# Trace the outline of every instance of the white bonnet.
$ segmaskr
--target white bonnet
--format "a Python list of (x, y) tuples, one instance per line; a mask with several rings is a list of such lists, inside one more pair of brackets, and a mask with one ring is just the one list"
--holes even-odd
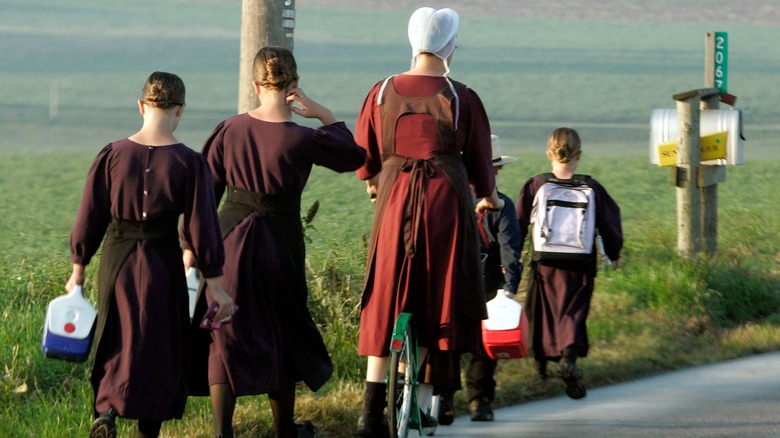
[(459, 25), (459, 14), (451, 8), (436, 9), (429, 7), (423, 7), (416, 10), (410, 18), (408, 28), (408, 35), (412, 48), (414, 58), (420, 53), (430, 53), (445, 61), (454, 51), (456, 43), (456, 36)]

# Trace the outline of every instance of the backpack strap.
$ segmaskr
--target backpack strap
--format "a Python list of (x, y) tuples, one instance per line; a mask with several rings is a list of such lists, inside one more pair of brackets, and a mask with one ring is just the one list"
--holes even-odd
[(546, 172), (539, 175), (544, 179), (545, 183), (549, 182), (557, 184), (569, 186), (573, 186), (586, 185), (585, 182), (590, 176), (586, 174), (575, 174), (569, 179), (561, 179), (556, 177), (552, 172)]

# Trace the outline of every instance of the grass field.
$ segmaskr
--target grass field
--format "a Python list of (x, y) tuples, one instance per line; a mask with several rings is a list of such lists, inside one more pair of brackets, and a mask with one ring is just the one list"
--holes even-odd
[[(593, 347), (583, 365), (588, 385), (598, 386), (656, 372), (780, 348), (780, 217), (774, 178), (780, 171), (775, 85), (780, 79), (779, 24), (711, 22), (639, 23), (464, 15), (452, 76), (472, 86), (482, 98), (505, 152), (519, 157), (500, 174), (499, 187), (514, 199), (525, 179), (548, 168), (542, 150), (547, 133), (556, 126), (569, 125), (582, 132), (585, 154), (580, 171), (596, 176), (621, 206), (626, 240), (622, 270), (600, 273), (589, 328)], [(0, 343), (8, 347), (0, 350), (0, 436), (50, 437), (85, 436), (90, 423), (89, 363), (73, 365), (43, 358), (39, 347), (46, 302), (60, 293), (69, 273), (68, 237), (88, 166), (103, 144), (135, 132), (141, 124), (134, 105), (144, 79), (154, 69), (178, 72), (188, 85), (188, 105), (177, 135), (196, 150), (216, 123), (236, 112), (240, 1), (178, 0), (160, 3), (120, 1), (76, 0), (71, 2), (0, 0), (0, 113)], [(684, 261), (676, 253), (675, 189), (669, 182), (669, 171), (648, 163), (649, 112), (656, 108), (673, 108), (672, 94), (703, 86), (704, 33), (713, 30), (730, 32), (730, 92), (738, 96), (747, 139), (745, 165), (728, 167), (726, 181), (719, 185), (719, 252), (715, 257)], [(365, 241), (373, 211), (361, 183), (351, 174), (339, 175), (316, 169), (303, 197), (304, 208), (319, 200), (321, 207), (307, 234), (312, 310), (324, 332), (338, 375), (316, 395), (302, 389), (297, 414), (315, 421), (322, 437), (351, 436), (359, 404), (363, 362), (355, 352)], [(366, 92), (376, 80), (408, 67), (410, 53), (404, 32), (409, 11), (313, 7), (299, 0), (295, 50), (305, 92), (330, 107), (351, 126)], [(562, 385), (536, 382), (528, 360), (501, 363), (497, 405), (562, 394)], [(236, 419), (238, 437), (272, 437), (265, 397), (240, 399)], [(195, 399), (190, 403), (184, 420), (165, 425), (164, 437), (206, 437), (211, 425), (206, 399)], [(58, 95), (57, 116), (49, 118), (51, 87)], [(121, 437), (132, 430), (130, 422), (120, 422)]]
[[(743, 110), (749, 157), (778, 156), (774, 84), (780, 80), (780, 50), (774, 43), (780, 36), (779, 25), (718, 22), (706, 23), (614, 23), (463, 15), (452, 76), (472, 86), (482, 97), (496, 132), (510, 152), (533, 151), (553, 127), (566, 124), (582, 130), (594, 150), (606, 153), (646, 154), (650, 112), (657, 108), (674, 108), (674, 93), (704, 87), (704, 33), (715, 30), (729, 32), (729, 91), (738, 97), (738, 107)], [(240, 16), (240, 3), (223, 1), (169, 2), (155, 5), (155, 14), (148, 14), (149, 2), (120, 1), (109, 3), (83, 0), (66, 4), (43, 0), (35, 8), (22, 0), (6, 1), (0, 21), (3, 84), (0, 88), (1, 148), (98, 150), (102, 143), (126, 135), (138, 126), (134, 101), (146, 76), (155, 69), (180, 73), (188, 87), (188, 109), (178, 135), (188, 144), (198, 149), (211, 127), (236, 111)], [(410, 54), (405, 30), (409, 12), (313, 8), (304, 3), (297, 8), (296, 49), (303, 86), (310, 95), (328, 105), (351, 126), (366, 92), (374, 82), (408, 67)], [(58, 90), (57, 118), (48, 120), (51, 88)]]

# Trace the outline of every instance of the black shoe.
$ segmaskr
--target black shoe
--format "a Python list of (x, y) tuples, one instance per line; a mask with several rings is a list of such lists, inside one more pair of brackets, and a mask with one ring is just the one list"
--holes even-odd
[(439, 402), (438, 425), (449, 425), (453, 423), (455, 415), (454, 412), (453, 398), (453, 394), (449, 393), (444, 393), (439, 395)]
[(421, 410), (419, 410), (421, 425), (420, 423), (421, 428), (429, 429), (437, 427), (439, 423), (436, 418), (427, 414)]
[(582, 373), (576, 364), (566, 359), (562, 359), (559, 364), (561, 377), (566, 385), (566, 392), (567, 396), (573, 399), (580, 399), (585, 397), (587, 393), (582, 377)]
[(417, 421), (413, 418), (410, 419), (409, 426), (410, 429), (417, 429), (420, 436), (433, 436), (438, 425), (438, 420), (434, 417), (427, 414), (419, 408), (418, 410), (420, 418), (420, 424), (417, 424)]
[(116, 438), (116, 430), (115, 419), (117, 415), (113, 408), (110, 408), (107, 412), (103, 413), (96, 419), (94, 421), (90, 429), (89, 438)]
[(389, 428), (386, 417), (382, 415), (378, 417), (370, 414), (363, 414), (358, 418), (357, 426), (356, 437), (365, 438), (384, 438), (389, 436)]
[(469, 405), (470, 415), (471, 421), (475, 421), (488, 422), (494, 420), (494, 415), (491, 407), (491, 403), (486, 401), (475, 399), (470, 402)]
[(536, 366), (537, 374), (541, 380), (546, 380), (550, 377), (549, 376), (547, 369), (547, 360), (545, 359), (537, 359), (535, 362)]
[(304, 421), (301, 423), (296, 423), (295, 425), (298, 431), (297, 436), (299, 438), (316, 438), (317, 428), (313, 425), (311, 421)]

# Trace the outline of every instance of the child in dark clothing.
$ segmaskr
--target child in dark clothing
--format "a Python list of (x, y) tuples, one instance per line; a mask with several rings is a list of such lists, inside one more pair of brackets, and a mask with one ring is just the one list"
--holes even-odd
[[(587, 356), (589, 346), (586, 325), (597, 268), (597, 252), (595, 246), (586, 261), (576, 260), (532, 261), (525, 308), (530, 327), (529, 337), (540, 377), (547, 378), (547, 361), (559, 361), (560, 374), (566, 385), (566, 393), (570, 398), (581, 399), (587, 394), (580, 369), (576, 365), (577, 358)], [(583, 176), (583, 182), (595, 192), (596, 214), (596, 228), (602, 239), (606, 256), (611, 260), (614, 268), (618, 268), (623, 241), (619, 207), (599, 182), (588, 176)], [(548, 136), (547, 157), (551, 162), (553, 175), (560, 180), (572, 180), (582, 155), (580, 139), (576, 131), (569, 128), (558, 128)], [(527, 180), (520, 192), (516, 207), (522, 242), (531, 230), (535, 194), (545, 183), (544, 175), (537, 175)]]
[[(520, 259), (522, 248), (514, 204), (511, 199), (499, 191), (497, 196), (505, 202), (503, 208), (493, 211), (484, 212), (478, 215), (477, 222), (480, 238), (480, 249), (484, 258), (484, 281), (487, 300), (495, 298), (499, 289), (512, 298), (516, 294), (523, 268)], [(497, 365), (497, 361), (489, 357), (482, 344), (479, 350), (471, 353), (466, 371), (467, 397), (471, 421), (494, 421), (492, 403), (495, 397), (496, 382), (494, 376)], [(436, 386), (435, 392), (439, 394), (440, 404), (438, 419), (440, 425), (451, 425), (455, 417), (453, 401), (455, 391), (461, 389), (460, 378), (460, 354), (454, 353), (439, 352), (431, 356), (431, 380)], [(491, 135), (493, 168), (497, 177), (504, 165), (517, 161), (515, 157), (502, 155), (498, 136)]]

